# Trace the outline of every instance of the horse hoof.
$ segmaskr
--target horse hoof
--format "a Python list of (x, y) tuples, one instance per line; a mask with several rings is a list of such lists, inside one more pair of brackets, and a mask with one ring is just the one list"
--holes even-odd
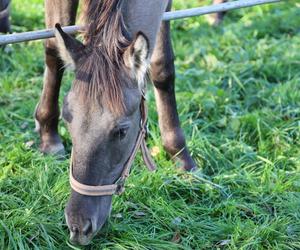
[(183, 159), (179, 160), (181, 161), (181, 167), (180, 169), (184, 171), (190, 172), (194, 172), (197, 171), (198, 168), (196, 164), (192, 158), (190, 156), (189, 159), (185, 160), (181, 160)]
[(197, 166), (183, 165), (185, 166), (181, 167), (181, 170), (188, 172), (196, 172), (198, 170)]

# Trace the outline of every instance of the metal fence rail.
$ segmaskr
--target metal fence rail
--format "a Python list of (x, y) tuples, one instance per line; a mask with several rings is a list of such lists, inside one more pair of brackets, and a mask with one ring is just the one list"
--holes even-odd
[[(272, 3), (281, 2), (281, 0), (240, 0), (236, 1), (207, 6), (189, 9), (183, 10), (173, 11), (164, 13), (163, 20), (173, 20), (191, 17), (232, 10), (264, 4)], [(23, 42), (27, 41), (44, 39), (54, 37), (54, 29), (46, 29), (42, 30), (27, 32), (5, 35), (0, 35), (0, 45), (10, 44), (15, 43)], [(75, 25), (73, 26), (67, 26), (62, 29), (69, 34), (73, 34), (79, 31), (84, 29), (84, 27)]]

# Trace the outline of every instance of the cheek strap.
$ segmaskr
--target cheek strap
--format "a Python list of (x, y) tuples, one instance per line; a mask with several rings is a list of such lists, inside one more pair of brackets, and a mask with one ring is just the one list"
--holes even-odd
[(157, 168), (151, 156), (151, 154), (146, 144), (146, 140), (147, 130), (146, 126), (147, 124), (147, 118), (148, 114), (146, 104), (145, 96), (142, 95), (140, 107), (141, 117), (140, 129), (133, 149), (124, 167), (120, 177), (114, 184), (108, 185), (102, 185), (96, 186), (83, 184), (76, 180), (73, 175), (73, 148), (72, 150), (70, 162), (70, 184), (72, 189), (78, 193), (83, 195), (92, 196), (103, 196), (116, 194), (118, 195), (124, 192), (125, 189), (124, 186), (126, 180), (129, 175), (131, 167), (136, 155), (138, 150), (141, 149), (143, 160), (147, 167), (151, 171), (153, 171)]

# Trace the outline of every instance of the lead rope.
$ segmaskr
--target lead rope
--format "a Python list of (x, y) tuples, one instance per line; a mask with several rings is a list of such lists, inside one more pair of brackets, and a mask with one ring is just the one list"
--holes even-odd
[(150, 171), (155, 171), (156, 169), (156, 165), (152, 158), (151, 154), (148, 148), (146, 143), (147, 129), (147, 125), (148, 111), (146, 103), (146, 98), (144, 93), (144, 91), (142, 95), (141, 106), (141, 117), (142, 115), (141, 121), (144, 121), (142, 125), (141, 124), (143, 131), (144, 137), (142, 141), (141, 142), (140, 149), (141, 147), (142, 157), (144, 162), (149, 170)]
[(95, 186), (82, 184), (75, 179), (73, 175), (73, 150), (72, 148), (70, 163), (70, 184), (72, 189), (78, 193), (83, 195), (94, 196), (103, 196), (108, 195), (119, 194), (123, 193), (125, 189), (124, 186), (126, 180), (129, 175), (131, 167), (136, 155), (138, 149), (141, 149), (143, 159), (147, 167), (151, 171), (153, 171), (157, 168), (151, 156), (151, 154), (146, 144), (147, 128), (146, 130), (148, 112), (147, 111), (146, 102), (144, 94), (142, 94), (141, 102), (140, 106), (141, 118), (140, 128), (135, 145), (131, 154), (125, 165), (120, 177), (114, 184), (108, 185)]

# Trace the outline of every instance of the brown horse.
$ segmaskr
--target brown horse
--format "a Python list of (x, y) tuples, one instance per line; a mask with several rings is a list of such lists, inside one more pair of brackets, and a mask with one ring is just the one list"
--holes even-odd
[(9, 13), (9, 8), (10, 0), (0, 0), (0, 33), (8, 33), (12, 30), (10, 30)]
[[(226, 13), (227, 12), (217, 12), (219, 13), (215, 13), (210, 15), (212, 22), (213, 25), (219, 25), (223, 19)], [(227, 2), (229, 0), (213, 0), (214, 5), (215, 4), (219, 4)]]
[[(8, 33), (12, 30), (10, 28), (9, 13), (9, 8), (10, 0), (0, 0), (0, 33)], [(219, 24), (222, 20), (224, 16), (225, 12), (223, 12), (214, 14), (211, 15), (213, 24)], [(213, 3), (216, 4), (227, 2), (227, 0), (213, 0)]]
[[(74, 24), (79, 0), (45, 0), (46, 14), (46, 27), (51, 28), (56, 27), (56, 39), (49, 39), (45, 41), (45, 69), (43, 91), (35, 112), (36, 124), (41, 140), (40, 148), (42, 152), (55, 154), (64, 152), (64, 147), (58, 133), (59, 108), (58, 103), (59, 92), (65, 64), (71, 67), (75, 70), (75, 79), (69, 92), (65, 97), (62, 112), (62, 116), (67, 124), (71, 137), (73, 146), (72, 167), (72, 176), (78, 183), (90, 186), (111, 186), (122, 176), (123, 170), (135, 147), (140, 128), (141, 114), (140, 109), (142, 97), (145, 86), (145, 77), (149, 66), (155, 94), (163, 145), (167, 152), (179, 160), (183, 169), (188, 171), (196, 168), (196, 164), (190, 156), (178, 118), (174, 88), (175, 71), (174, 66), (174, 58), (170, 36), (170, 22), (162, 22), (163, 13), (171, 9), (171, 0), (85, 0), (83, 4), (83, 15), (86, 27), (83, 43), (64, 33), (57, 22), (64, 26)], [(72, 243), (87, 244), (93, 236), (103, 225), (110, 213), (112, 200), (112, 195), (92, 196), (75, 191), (73, 187), (65, 212), (66, 220), (70, 231)]]

